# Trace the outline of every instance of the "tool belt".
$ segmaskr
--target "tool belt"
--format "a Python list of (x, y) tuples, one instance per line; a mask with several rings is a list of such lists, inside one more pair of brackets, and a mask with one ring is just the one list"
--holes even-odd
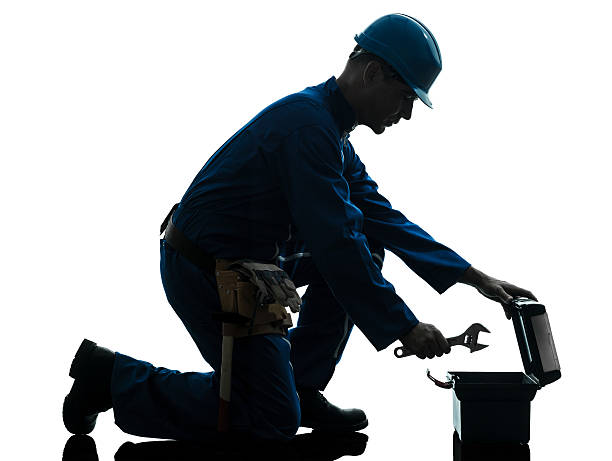
[(230, 314), (224, 317), (232, 321), (223, 321), (223, 336), (243, 337), (264, 334), (287, 334), (287, 329), (292, 326), (292, 320), (285, 307), (277, 303), (264, 304), (257, 302), (257, 287), (248, 280), (244, 279), (240, 274), (228, 268), (235, 261), (222, 259), (217, 259), (215, 273), (220, 301), (223, 313)]
[(173, 225), (172, 216), (178, 205), (177, 203), (169, 212), (160, 229), (160, 234), (165, 231), (164, 239), (175, 250), (195, 265), (203, 269), (208, 273), (215, 276), (222, 311), (213, 313), (213, 319), (223, 322), (223, 335), (240, 338), (249, 336), (265, 334), (279, 334), (286, 335), (288, 330), (293, 324), (290, 316), (285, 307), (277, 303), (261, 303), (257, 301), (257, 286), (229, 267), (236, 261), (225, 259), (218, 259), (204, 251), (190, 240), (177, 228)]

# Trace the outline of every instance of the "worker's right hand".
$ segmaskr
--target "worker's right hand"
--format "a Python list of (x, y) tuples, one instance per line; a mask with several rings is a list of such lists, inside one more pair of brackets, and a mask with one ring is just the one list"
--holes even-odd
[(403, 345), (421, 359), (439, 357), (450, 352), (450, 347), (446, 339), (438, 329), (433, 325), (420, 322), (408, 333), (399, 338)]

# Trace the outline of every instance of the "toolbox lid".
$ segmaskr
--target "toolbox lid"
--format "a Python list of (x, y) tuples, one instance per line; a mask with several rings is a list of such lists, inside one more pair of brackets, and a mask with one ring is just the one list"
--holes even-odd
[(541, 303), (525, 298), (519, 297), (513, 299), (509, 308), (515, 331), (524, 367), (525, 373), (541, 387), (557, 380), (561, 377), (560, 366), (554, 342), (546, 309)]

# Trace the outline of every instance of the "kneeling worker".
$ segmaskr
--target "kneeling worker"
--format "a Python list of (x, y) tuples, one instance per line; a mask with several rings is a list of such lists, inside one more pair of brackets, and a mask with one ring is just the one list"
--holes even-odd
[[(355, 37), (358, 43), (341, 75), (274, 102), (248, 122), (209, 159), (163, 224), (165, 238), (161, 240), (161, 275), (167, 298), (214, 372), (181, 372), (155, 366), (83, 340), (69, 371), (75, 382), (63, 405), (65, 427), (72, 433), (90, 433), (98, 414), (113, 407), (116, 424), (125, 432), (138, 436), (185, 440), (213, 436), (219, 429), (268, 439), (287, 440), (294, 436), (299, 426), (335, 432), (356, 431), (368, 425), (365, 413), (358, 409), (339, 409), (321, 395), (341, 357), (354, 323), (379, 352), (398, 339), (421, 359), (439, 357), (451, 350), (444, 337), (435, 326), (420, 322), (381, 274), (385, 248), (392, 252), (440, 294), (458, 282), (475, 286), (482, 295), (505, 304), (517, 295), (535, 299), (530, 292), (484, 274), (410, 221), (381, 196), (348, 138), (357, 125), (366, 125), (378, 135), (402, 119), (409, 120), (416, 99), (431, 107), (428, 91), (441, 69), (440, 50), (432, 34), (420, 21), (406, 15), (392, 14), (380, 18)], [(296, 327), (288, 329), (292, 322), (285, 306), (300, 312)], [(308, 285), (302, 300), (294, 288)]]

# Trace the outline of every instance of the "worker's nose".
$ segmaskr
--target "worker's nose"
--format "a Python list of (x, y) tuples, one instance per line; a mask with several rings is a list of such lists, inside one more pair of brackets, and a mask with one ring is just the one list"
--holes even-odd
[(402, 104), (401, 115), (401, 117), (407, 120), (410, 120), (413, 107), (413, 100), (405, 100)]

